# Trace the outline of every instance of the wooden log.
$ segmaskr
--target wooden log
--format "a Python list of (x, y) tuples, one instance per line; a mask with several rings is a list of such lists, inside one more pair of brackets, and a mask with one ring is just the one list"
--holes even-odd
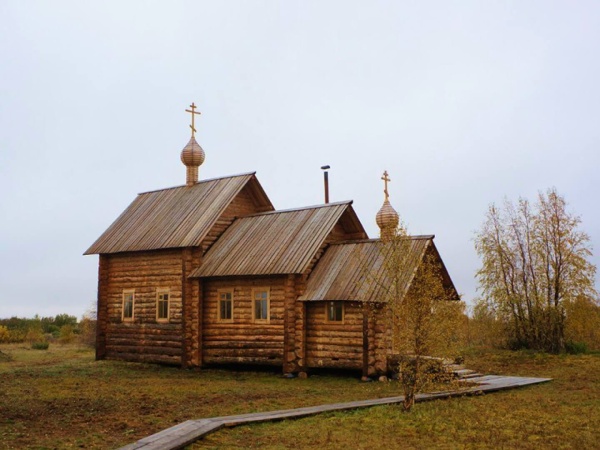
[(130, 361), (134, 362), (151, 363), (159, 363), (173, 365), (180, 365), (181, 361), (181, 357), (161, 355), (148, 355), (132, 353), (120, 353), (113, 355), (107, 355), (107, 359)]
[(362, 346), (362, 338), (360, 337), (345, 338), (339, 337), (336, 334), (335, 337), (324, 337), (312, 335), (306, 338), (306, 344), (325, 345), (332, 345), (334, 346), (339, 345), (346, 346), (344, 345), (358, 346)]
[(260, 357), (246, 356), (229, 357), (225, 356), (213, 357), (210, 355), (205, 355), (205, 362), (208, 364), (245, 364), (260, 365), (277, 366), (281, 366), (283, 362), (283, 358), (268, 359)]
[(310, 368), (324, 368), (347, 369), (362, 369), (362, 361), (358, 360), (350, 360), (340, 359), (336, 360), (324, 358), (316, 359), (307, 357), (307, 366)]
[(228, 341), (230, 342), (222, 341), (205, 341), (205, 349), (212, 349), (210, 350), (219, 349), (249, 349), (280, 349), (284, 348), (283, 343), (281, 342), (269, 342), (261, 341), (263, 342), (247, 341)]
[(149, 347), (132, 343), (129, 345), (123, 345), (121, 344), (117, 345), (110, 343), (106, 345), (107, 353), (111, 355), (124, 354), (140, 354), (172, 356), (182, 356), (181, 348), (164, 347), (160, 348), (156, 347)]
[(349, 359), (358, 361), (362, 361), (362, 356), (363, 354), (360, 348), (349, 350), (339, 350), (335, 349), (321, 350), (314, 350), (308, 349), (306, 352), (306, 358), (321, 359), (325, 358), (336, 359)]
[(238, 357), (238, 356), (270, 359), (277, 358), (282, 359), (283, 353), (283, 349), (279, 348), (271, 349), (273, 348), (253, 349), (210, 349), (206, 348), (205, 351), (205, 355), (215, 356), (219, 355), (225, 357)]

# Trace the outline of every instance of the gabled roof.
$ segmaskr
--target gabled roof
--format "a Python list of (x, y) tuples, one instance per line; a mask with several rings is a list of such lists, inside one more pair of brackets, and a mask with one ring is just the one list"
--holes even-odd
[(237, 219), (225, 232), (207, 253), (201, 266), (192, 273), (190, 277), (202, 277), (280, 274), (300, 274), (305, 272), (318, 251), (336, 224), (340, 221), (353, 228), (347, 231), (367, 236), (349, 201), (291, 210), (269, 212)]
[(258, 205), (265, 211), (274, 210), (273, 206), (255, 176), (255, 172), (202, 181), (192, 186), (183, 186), (141, 193), (84, 254), (111, 253), (198, 246), (226, 208), (244, 187), (248, 186)]
[[(384, 286), (388, 285), (384, 268), (384, 258), (390, 244), (385, 244), (377, 239), (336, 244), (332, 244), (318, 262), (308, 280), (305, 293), (298, 299), (304, 301), (335, 301), (339, 300), (358, 301), (370, 301), (374, 302), (385, 301), (386, 296)], [(400, 270), (400, 277), (398, 281), (400, 291), (406, 293), (423, 258), (427, 249), (433, 247), (433, 235), (406, 237), (410, 244), (405, 247), (409, 255), (402, 259), (404, 266)]]

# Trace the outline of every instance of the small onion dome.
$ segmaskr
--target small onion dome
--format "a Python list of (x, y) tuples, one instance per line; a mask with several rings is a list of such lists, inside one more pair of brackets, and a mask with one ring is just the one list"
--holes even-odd
[(382, 232), (385, 230), (395, 230), (399, 223), (399, 215), (391, 205), (388, 199), (386, 199), (383, 205), (376, 215), (376, 222)]
[(190, 140), (181, 153), (181, 160), (186, 167), (186, 184), (189, 186), (196, 184), (198, 181), (198, 167), (205, 161), (205, 152), (196, 141), (193, 135)]
[(181, 153), (181, 160), (185, 166), (194, 166), (198, 167), (204, 162), (205, 158), (205, 152), (196, 141), (194, 137), (191, 137), (188, 143), (184, 148)]

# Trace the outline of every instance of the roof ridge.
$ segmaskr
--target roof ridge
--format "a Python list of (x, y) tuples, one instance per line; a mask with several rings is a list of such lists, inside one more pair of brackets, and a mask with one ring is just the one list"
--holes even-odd
[(262, 216), (272, 214), (284, 213), (314, 209), (330, 207), (344, 205), (352, 205), (354, 200), (346, 200), (348, 201), (331, 202), (331, 203), (316, 205), (307, 206), (295, 208), (262, 212), (246, 216), (239, 218), (242, 219), (252, 217)]
[(216, 177), (204, 180), (199, 181), (192, 186), (182, 185), (175, 186), (147, 191), (141, 192), (137, 194), (139, 195), (148, 194), (152, 193), (165, 191), (175, 189), (190, 187), (194, 187), (203, 183), (215, 181), (229, 178), (233, 178), (252, 175), (256, 175), (256, 171), (252, 171), (254, 172), (249, 172), (231, 175), (229, 176)]
[[(351, 244), (368, 243), (381, 242), (381, 238), (373, 238), (369, 239), (348, 240), (330, 243), (330, 245), (344, 245)], [(405, 237), (412, 240), (431, 240), (435, 238), (435, 235), (431, 234), (432, 235), (411, 235)]]

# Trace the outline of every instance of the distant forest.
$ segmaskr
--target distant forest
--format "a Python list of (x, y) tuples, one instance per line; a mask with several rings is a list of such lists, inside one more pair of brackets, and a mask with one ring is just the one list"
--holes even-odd
[(27, 342), (33, 344), (38, 343), (47, 343), (57, 341), (61, 343), (69, 343), (77, 341), (90, 345), (94, 345), (95, 333), (95, 314), (87, 313), (80, 322), (75, 316), (64, 314), (59, 314), (53, 317), (40, 317), (37, 315), (33, 318), (25, 318), (13, 317), (5, 319), (0, 319), (0, 343), (16, 343)]

